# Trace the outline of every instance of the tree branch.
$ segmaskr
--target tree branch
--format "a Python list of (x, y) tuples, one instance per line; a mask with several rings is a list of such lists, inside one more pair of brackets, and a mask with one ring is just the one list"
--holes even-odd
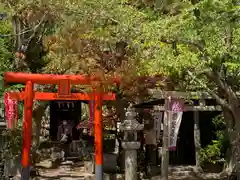
[(33, 32), (31, 36), (30, 36), (26, 45), (27, 49), (31, 41), (35, 36), (39, 28), (43, 23), (47, 14), (48, 13), (45, 13), (37, 25), (33, 28)]
[[(227, 25), (226, 30), (226, 43), (228, 56), (232, 51), (232, 47), (233, 35), (233, 26), (232, 28), (233, 19), (231, 19), (232, 14), (229, 14), (230, 17), (228, 18), (230, 19)], [(226, 84), (226, 88), (229, 98), (228, 96), (230, 102), (231, 101), (236, 101), (237, 97), (236, 93), (234, 93), (230, 85), (227, 84), (227, 81)]]
[(221, 80), (220, 75), (218, 72), (210, 71), (212, 72), (208, 71), (204, 73), (206, 74), (205, 75), (210, 79), (217, 84), (222, 91), (226, 91), (226, 87), (225, 83)]
[[(230, 85), (227, 84), (226, 81), (221, 80), (219, 72), (215, 72), (213, 71), (212, 73), (208, 72), (206, 73), (207, 77), (213, 79), (217, 84), (226, 94), (229, 101), (236, 100), (237, 98), (236, 93), (234, 93)], [(204, 45), (198, 42), (193, 42), (185, 40), (180, 40), (178, 39), (174, 40), (170, 40), (163, 38), (162, 37), (161, 42), (168, 44), (171, 44), (178, 43), (192, 46), (196, 48), (205, 55), (204, 56), (204, 57), (208, 57), (207, 51), (206, 53), (203, 46)], [(228, 44), (229, 42), (229, 47), (230, 45), (232, 40), (231, 34), (233, 33), (230, 33), (230, 36), (228, 33), (228, 38), (230, 38)], [(231, 50), (231, 48), (227, 48), (230, 50)], [(206, 87), (211, 91), (207, 86)], [(213, 96), (216, 97), (216, 94)], [(221, 102), (220, 104), (222, 104)]]
[(227, 84), (227, 82), (221, 79), (220, 74), (219, 72), (206, 72), (206, 76), (210, 79), (212, 79), (219, 87), (222, 91), (224, 91), (227, 97), (226, 97), (230, 103), (231, 102), (237, 100), (237, 96), (235, 92), (234, 92), (229, 84)]
[(15, 34), (0, 34), (0, 37), (5, 37), (18, 36), (23, 35), (29, 32), (33, 31), (34, 28), (30, 28), (30, 29), (23, 30), (22, 32)]
[(24, 30), (21, 32), (13, 34), (0, 34), (0, 37), (5, 37), (18, 36), (23, 35), (29, 32), (33, 31), (33, 33), (35, 33), (37, 29), (38, 29), (45, 19), (46, 15), (45, 13), (44, 16), (43, 16), (38, 24), (31, 28), (28, 28)]
[(193, 81), (194, 80), (205, 88), (210, 95), (215, 99), (216, 99), (217, 103), (221, 105), (223, 108), (227, 109), (232, 112), (232, 109), (230, 105), (223, 99), (208, 87), (207, 86), (207, 85), (202, 82), (198, 79), (196, 77), (193, 73), (188, 70), (187, 69), (187, 73), (192, 77), (193, 77)]
[(199, 51), (204, 52), (204, 49), (203, 44), (202, 44), (199, 42), (193, 42), (186, 40), (174, 39), (176, 40), (170, 40), (163, 37), (162, 37), (160, 41), (167, 44), (171, 44), (172, 45), (174, 43), (176, 43), (188, 45), (192, 46), (198, 49)]

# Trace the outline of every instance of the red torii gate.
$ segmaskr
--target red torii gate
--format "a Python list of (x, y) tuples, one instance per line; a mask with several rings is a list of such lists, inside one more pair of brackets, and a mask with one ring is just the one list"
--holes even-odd
[[(32, 127), (32, 116), (33, 100), (40, 100), (44, 101), (55, 100), (94, 100), (94, 129), (95, 145), (96, 179), (101, 180), (103, 179), (103, 139), (102, 114), (102, 100), (115, 100), (115, 94), (111, 93), (98, 92), (88, 93), (71, 93), (71, 85), (76, 85), (80, 84), (85, 85), (90, 85), (94, 82), (102, 83), (100, 78), (91, 76), (75, 75), (65, 75), (43, 74), (16, 73), (16, 72), (5, 72), (4, 75), (4, 81), (6, 86), (9, 83), (25, 83), (25, 91), (21, 92), (10, 92), (9, 95), (11, 99), (14, 99), (19, 101), (24, 100), (24, 111), (23, 134), (22, 157), (22, 180), (29, 180), (30, 154), (31, 145)], [(34, 84), (47, 84), (58, 85), (58, 93), (40, 92), (34, 91)], [(121, 79), (115, 78), (111, 78), (109, 82), (114, 84), (115, 83), (119, 83)]]

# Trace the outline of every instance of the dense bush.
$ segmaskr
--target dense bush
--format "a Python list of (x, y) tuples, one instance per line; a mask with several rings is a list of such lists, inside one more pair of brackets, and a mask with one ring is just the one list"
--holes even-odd
[(203, 166), (206, 164), (216, 164), (218, 161), (219, 163), (224, 162), (227, 150), (229, 147), (229, 140), (228, 135), (226, 132), (226, 124), (225, 122), (222, 114), (220, 114), (213, 119), (213, 123), (216, 131), (215, 132), (215, 139), (208, 145), (204, 148), (202, 148), (200, 152), (201, 158), (201, 165)]

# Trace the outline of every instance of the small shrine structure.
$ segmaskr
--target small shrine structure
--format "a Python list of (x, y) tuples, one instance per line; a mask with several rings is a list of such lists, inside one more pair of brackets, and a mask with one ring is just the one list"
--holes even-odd
[[(162, 124), (158, 126), (158, 130), (154, 129), (156, 131), (161, 130), (163, 132), (157, 132), (155, 138), (161, 141), (161, 151), (160, 153), (162, 157), (161, 166), (162, 180), (168, 180), (169, 152), (169, 138), (170, 134), (169, 123), (172, 119), (172, 115), (170, 112), (168, 99), (181, 99), (184, 104), (182, 111), (185, 112), (193, 111), (193, 119), (194, 123), (193, 130), (195, 153), (196, 166), (199, 167), (200, 165), (200, 154), (201, 144), (200, 137), (199, 112), (205, 111), (222, 111), (221, 106), (217, 105), (216, 101), (206, 92), (187, 92), (167, 91), (163, 91), (155, 89), (149, 89), (148, 92), (149, 96), (151, 97), (149, 101), (144, 101), (134, 106), (140, 109), (152, 109), (153, 120), (157, 120), (161, 116), (163, 120), (160, 120)], [(160, 114), (164, 112), (164, 115)]]
[[(25, 90), (21, 92), (10, 92), (8, 93), (11, 99), (14, 99), (18, 101), (24, 101), (23, 135), (22, 156), (22, 180), (29, 180), (30, 172), (30, 152), (31, 148), (32, 126), (32, 119), (33, 103), (35, 100), (42, 101), (65, 100), (94, 100), (94, 125), (95, 147), (95, 156), (96, 178), (98, 180), (103, 180), (103, 136), (102, 113), (102, 101), (107, 100), (115, 100), (115, 94), (112, 93), (102, 92), (98, 89), (95, 89), (94, 84), (104, 84), (103, 80), (98, 77), (94, 76), (74, 75), (66, 75), (44, 74), (31, 74), (27, 73), (5, 72), (4, 77), (5, 86), (11, 83), (25, 84)], [(58, 93), (46, 92), (39, 92), (34, 90), (34, 84), (49, 85), (58, 85)], [(80, 85), (88, 85), (92, 86), (93, 92), (89, 93), (71, 93), (71, 85)], [(112, 78), (107, 81), (111, 84), (118, 83), (121, 81), (117, 78)]]

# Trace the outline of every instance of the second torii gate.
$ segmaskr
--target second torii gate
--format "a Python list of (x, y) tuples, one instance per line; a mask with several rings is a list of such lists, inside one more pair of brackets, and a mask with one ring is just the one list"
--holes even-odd
[[(100, 77), (92, 77), (80, 75), (65, 75), (43, 74), (16, 73), (14, 72), (5, 72), (4, 75), (4, 81), (6, 86), (9, 83), (21, 83), (25, 84), (25, 91), (21, 92), (10, 92), (9, 94), (10, 98), (20, 101), (24, 100), (24, 111), (23, 134), (22, 157), (22, 180), (29, 180), (30, 169), (29, 171), (30, 163), (31, 137), (32, 137), (32, 118), (33, 100), (49, 101), (54, 100), (94, 100), (94, 126), (95, 148), (95, 161), (96, 163), (95, 168), (96, 176), (96, 180), (103, 180), (103, 138), (102, 115), (102, 100), (115, 100), (115, 94), (111, 93), (106, 93), (97, 91), (90, 93), (71, 93), (71, 85), (91, 85), (95, 82), (102, 83)], [(34, 91), (34, 84), (47, 84), (58, 85), (58, 93), (40, 92)], [(119, 78), (113, 78), (108, 81), (112, 84), (119, 83)]]

